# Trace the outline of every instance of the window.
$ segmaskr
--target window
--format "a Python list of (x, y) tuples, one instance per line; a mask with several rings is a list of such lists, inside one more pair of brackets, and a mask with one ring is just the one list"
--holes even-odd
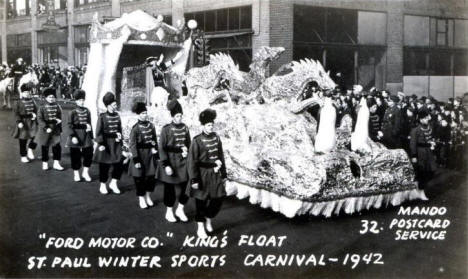
[(404, 69), (403, 74), (406, 75), (427, 75), (429, 71), (428, 70), (427, 51), (424, 50), (406, 49), (404, 51)]
[(447, 19), (431, 18), (430, 33), (431, 31), (430, 40), (432, 46), (442, 46), (446, 47), (449, 46), (453, 46), (454, 24), (454, 19)]
[(49, 46), (45, 47), (42, 47), (38, 48), (39, 52), (39, 60), (43, 63), (41, 64), (58, 63), (59, 53), (59, 47), (57, 46)]
[(22, 34), (8, 34), (7, 37), (7, 47), (11, 48), (20, 47), (30, 47), (31, 45), (31, 33), (24, 33)]
[(14, 63), (15, 60), (20, 57), (26, 62), (24, 63), (31, 64), (31, 33), (24, 33), (22, 34), (7, 34), (7, 56), (8, 63)]
[(196, 20), (199, 28), (208, 33), (213, 33), (217, 32), (219, 34), (208, 34), (207, 39), (208, 48), (210, 54), (221, 52), (231, 55), (235, 63), (239, 64), (240, 69), (248, 72), (252, 57), (252, 35), (248, 34), (232, 36), (232, 32), (249, 31), (252, 29), (252, 18), (251, 6), (244, 6), (238, 7), (190, 13), (184, 15), (187, 23), (191, 18)]
[(452, 75), (451, 68), (451, 57), (452, 53), (443, 51), (432, 51), (430, 52), (429, 61), (430, 69), (429, 73), (430, 75), (441, 76), (448, 76)]
[(7, 18), (14, 18), (20, 16), (29, 16), (30, 14), (30, 7), (31, 5), (30, 0), (8, 0), (7, 5)]
[(67, 28), (63, 28), (54, 32), (50, 32), (44, 31), (38, 32), (37, 35), (38, 45), (55, 44), (67, 44), (67, 39), (68, 33)]
[(357, 44), (357, 11), (355, 10), (330, 8), (314, 7), (309, 6), (295, 5), (294, 8), (294, 42), (301, 42), (332, 43)]
[(228, 10), (228, 22), (229, 24), (228, 29), (231, 30), (239, 30), (240, 28), (240, 20), (239, 16), (240, 14), (240, 10), (237, 8), (233, 8)]
[(327, 41), (337, 43), (346, 43), (357, 44), (357, 11), (353, 10), (337, 9), (328, 9), (327, 17)]
[(295, 5), (294, 8), (294, 28), (293, 26), (294, 41), (301, 42), (326, 42), (326, 8), (311, 7), (305, 6), (299, 6)]
[(76, 25), (74, 35), (75, 33), (75, 44), (88, 44), (89, 42), (90, 25), (84, 25), (82, 26), (77, 26)]
[(217, 26), (217, 30), (215, 31), (226, 31), (228, 26), (228, 11), (227, 9), (217, 10), (217, 22), (216, 20)]
[(204, 28), (205, 32), (212, 32), (216, 31), (216, 11), (209, 11), (205, 12), (205, 21)]
[(78, 65), (82, 66), (88, 63), (89, 47), (85, 46), (81, 47), (76, 47), (75, 50), (75, 64)]
[(468, 76), (468, 51), (462, 51), (464, 52), (459, 52), (455, 53), (454, 58), (454, 75), (457, 76)]
[(429, 29), (430, 22), (429, 17), (404, 15), (404, 46), (429, 46), (430, 28)]
[(375, 45), (386, 45), (386, 35), (387, 31), (386, 29), (387, 25), (386, 21), (387, 17), (385, 13), (380, 12), (376, 12), (358, 11), (358, 44)]
[(454, 23), (454, 46), (457, 47), (468, 47), (468, 20), (455, 20)]
[(198, 22), (198, 27), (206, 32), (220, 32), (229, 31), (248, 30), (252, 29), (252, 15), (251, 6), (245, 6), (243, 7), (239, 7), (224, 9), (213, 10), (190, 13), (187, 13), (184, 15), (187, 23), (189, 19), (194, 19)]
[(75, 0), (75, 7), (88, 4), (97, 3), (105, 2), (109, 2), (109, 0)]
[[(429, 48), (423, 49), (405, 48), (404, 53), (404, 75), (419, 75), (425, 76), (429, 75), (438, 76), (467, 75), (468, 50), (457, 50)], [(453, 71), (452, 68), (452, 62), (453, 64)]]
[(210, 54), (221, 52), (228, 54), (230, 54), (233, 59), (239, 66), (240, 70), (245, 71), (249, 71), (249, 64), (251, 63), (252, 55), (252, 46), (251, 35), (241, 35), (225, 38), (214, 38), (210, 39), (208, 43), (211, 48)]

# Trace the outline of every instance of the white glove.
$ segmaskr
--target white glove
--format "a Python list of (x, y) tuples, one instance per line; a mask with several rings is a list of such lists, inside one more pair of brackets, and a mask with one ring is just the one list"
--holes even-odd
[(154, 148), (152, 148), (151, 151), (152, 154), (156, 154), (158, 151)]
[(166, 166), (165, 169), (166, 174), (169, 176), (171, 176), (173, 173), (173, 171), (171, 167), (170, 166)]
[(90, 124), (86, 124), (86, 132), (90, 132), (91, 130), (91, 125)]
[(52, 131), (52, 129), (51, 128), (47, 128), (46, 131), (47, 133), (51, 133)]
[(57, 124), (59, 124), (63, 121), (62, 120), (57, 118), (55, 119)]
[(98, 147), (99, 152), (100, 151), (104, 151), (106, 149), (105, 146), (101, 145)]
[(71, 141), (72, 141), (73, 144), (78, 144), (79, 141), (78, 140), (76, 137), (72, 137)]
[(379, 131), (378, 130), (377, 136), (378, 138), (382, 138), (383, 136), (383, 132)]
[(193, 184), (190, 186), (194, 189), (198, 189), (199, 188), (199, 184), (197, 183)]
[(417, 158), (412, 158), (411, 161), (413, 163), (417, 163)]
[(117, 135), (116, 142), (120, 142), (122, 137), (121, 133), (117, 133)]
[(136, 163), (135, 166), (135, 168), (140, 169), (141, 168), (141, 164), (140, 163)]
[(31, 119), (34, 120), (35, 120), (37, 116), (36, 115), (35, 113), (31, 113), (32, 115)]
[(219, 159), (215, 161), (216, 164), (219, 169), (222, 165), (222, 163)]
[(17, 123), (19, 124), (17, 125), (19, 129), (22, 129), (24, 126), (24, 124), (20, 122), (21, 123)]

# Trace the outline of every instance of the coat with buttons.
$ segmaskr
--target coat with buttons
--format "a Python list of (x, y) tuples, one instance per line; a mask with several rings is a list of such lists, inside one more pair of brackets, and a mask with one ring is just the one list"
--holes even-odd
[[(184, 183), (188, 181), (187, 164), (187, 158), (182, 156), (182, 147), (189, 149), (191, 142), (190, 132), (187, 126), (184, 123), (178, 124), (171, 123), (164, 126), (161, 131), (159, 146), (159, 150), (160, 160), (158, 166), (156, 177), (157, 179), (166, 183), (175, 184)], [(168, 165), (172, 170), (172, 175), (168, 175), (165, 170)]]
[(383, 135), (382, 142), (386, 147), (391, 149), (396, 148), (400, 148), (401, 146), (400, 137), (402, 124), (401, 123), (401, 113), (399, 108), (396, 105), (392, 107), (388, 107), (385, 112), (384, 116), (382, 120), (382, 129)]
[[(38, 126), (37, 140), (39, 145), (46, 146), (52, 146), (60, 143), (60, 138), (62, 130), (62, 125), (61, 121), (62, 117), (62, 110), (60, 106), (56, 103), (46, 103), (45, 105), (41, 106), (37, 114)], [(50, 129), (50, 133), (46, 130)]]
[[(118, 163), (123, 160), (122, 150), (123, 144), (121, 119), (119, 114), (115, 112), (114, 113), (107, 112), (99, 114), (98, 121), (96, 127), (96, 135), (95, 140), (98, 144), (98, 148), (94, 154), (94, 160), (99, 163), (109, 164), (113, 164)], [(104, 146), (106, 150), (99, 150), (99, 146)]]
[[(31, 98), (23, 98), (18, 100), (15, 107), (15, 112), (16, 124), (15, 129), (13, 135), (15, 138), (22, 139), (30, 139), (35, 137), (38, 129), (37, 118), (37, 108), (34, 102)], [(18, 125), (20, 123), (24, 124), (22, 128), (19, 128)]]
[[(190, 147), (187, 161), (189, 178), (190, 180), (186, 192), (190, 196), (202, 200), (218, 198), (224, 197), (226, 195), (224, 179), (226, 179), (227, 175), (222, 144), (222, 143), (219, 137), (215, 132), (208, 135), (202, 132), (202, 133), (194, 138)], [(221, 169), (215, 170), (216, 165), (215, 160), (220, 160), (222, 163)], [(198, 182), (198, 190), (190, 186)]]
[[(87, 108), (83, 107), (78, 107), (69, 113), (68, 124), (69, 134), (66, 145), (67, 147), (76, 148), (84, 148), (93, 146), (93, 134), (91, 126), (91, 116), (90, 112)], [(73, 143), (72, 138), (77, 138), (78, 143)]]
[[(132, 155), (132, 159), (129, 164), (129, 175), (136, 177), (141, 177), (154, 176), (156, 172), (155, 159), (157, 157), (157, 153), (153, 154), (153, 151), (157, 151), (157, 139), (154, 125), (148, 121), (138, 121), (131, 129), (129, 143), (129, 149)], [(141, 164), (139, 168), (135, 167), (137, 163)]]

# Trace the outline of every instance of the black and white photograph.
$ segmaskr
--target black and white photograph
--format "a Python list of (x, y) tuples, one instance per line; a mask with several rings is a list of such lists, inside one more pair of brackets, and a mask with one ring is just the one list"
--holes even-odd
[(0, 0), (0, 278), (419, 278), (468, 278), (468, 0)]

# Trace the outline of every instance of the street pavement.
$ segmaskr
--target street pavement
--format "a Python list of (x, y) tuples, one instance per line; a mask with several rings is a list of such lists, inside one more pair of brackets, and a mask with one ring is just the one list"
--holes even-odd
[[(92, 183), (73, 182), (73, 173), (70, 167), (69, 153), (64, 144), (65, 136), (62, 137), (63, 156), (62, 165), (67, 169), (62, 172), (51, 170), (42, 172), (40, 159), (27, 164), (20, 163), (18, 142), (11, 137), (14, 121), (12, 111), (0, 111), (0, 277), (43, 277), (47, 278), (82, 277), (233, 278), (467, 278), (467, 202), (466, 177), (458, 172), (443, 170), (430, 184), (426, 192), (430, 200), (405, 203), (413, 208), (425, 206), (446, 207), (447, 213), (442, 216), (414, 216), (410, 218), (436, 218), (449, 219), (451, 223), (446, 230), (446, 240), (395, 241), (395, 229), (388, 229), (392, 219), (403, 217), (398, 215), (399, 207), (392, 207), (355, 214), (329, 218), (303, 216), (290, 219), (278, 213), (233, 197), (226, 198), (219, 216), (214, 220), (215, 234), (220, 240), (227, 233), (227, 247), (220, 248), (200, 247), (182, 247), (185, 237), (194, 235), (197, 229), (194, 220), (194, 202), (190, 201), (186, 208), (190, 223), (167, 223), (164, 218), (165, 208), (162, 202), (163, 188), (159, 184), (152, 198), (158, 203), (152, 208), (143, 210), (138, 207), (133, 180), (125, 174), (119, 185), (123, 194), (102, 196), (98, 191), (99, 186), (97, 164), (91, 167)], [(40, 238), (43, 233), (47, 237), (80, 237), (86, 241), (93, 237), (135, 237), (138, 241), (147, 236), (158, 238), (164, 245), (154, 249), (137, 247), (133, 249), (118, 248), (112, 249), (84, 248), (78, 250), (61, 248), (45, 248), (46, 240)], [(247, 254), (259, 255), (313, 254), (319, 257), (323, 254), (327, 258), (337, 258), (337, 262), (326, 261), (326, 265), (278, 267), (244, 266)], [(136, 255), (161, 256), (161, 268), (100, 268), (96, 265), (98, 256), (132, 256)], [(191, 267), (185, 264), (178, 268), (171, 267), (173, 255), (224, 255), (225, 264), (220, 267)], [(287, 236), (280, 247), (238, 246), (240, 235)], [(93, 266), (89, 268), (52, 268), (50, 262), (55, 257), (87, 257)], [(346, 254), (371, 254), (382, 254), (383, 264), (367, 264), (362, 260), (353, 270), (349, 260), (344, 264)], [(47, 256), (47, 265), (40, 268), (28, 269), (28, 258)], [(376, 221), (378, 233), (359, 233), (363, 229), (362, 220)]]

